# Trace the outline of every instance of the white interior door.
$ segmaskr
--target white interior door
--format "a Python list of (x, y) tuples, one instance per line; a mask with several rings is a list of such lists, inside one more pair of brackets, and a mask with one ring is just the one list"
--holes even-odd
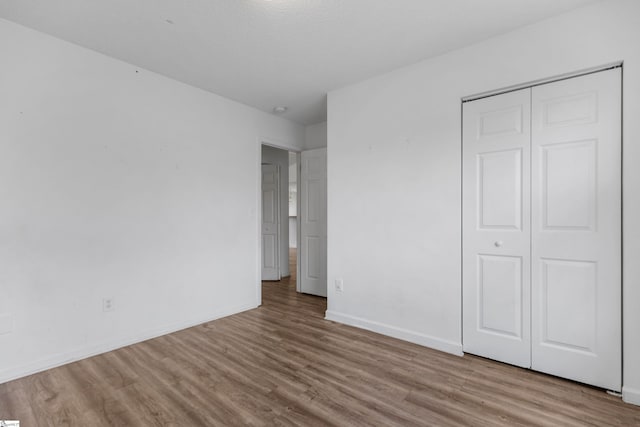
[(537, 370), (617, 391), (621, 389), (621, 72), (619, 68), (534, 87), (532, 91), (532, 255), (532, 367)]
[(466, 103), (463, 107), (463, 340), (463, 351), (520, 366), (530, 367), (530, 129), (530, 88)]
[(262, 280), (280, 280), (279, 259), (279, 205), (279, 171), (277, 165), (262, 165), (262, 258)]
[(300, 292), (326, 297), (327, 293), (327, 152), (325, 148), (301, 152), (301, 174), (300, 178), (301, 190), (301, 245), (299, 249), (300, 271)]

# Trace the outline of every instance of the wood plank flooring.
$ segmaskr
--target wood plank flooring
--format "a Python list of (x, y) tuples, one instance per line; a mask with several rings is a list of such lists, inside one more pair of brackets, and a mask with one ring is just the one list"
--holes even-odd
[(640, 425), (640, 407), (629, 405), (601, 390), (472, 356), (457, 357), (401, 341), (324, 320), (325, 299), (296, 293), (294, 277), (278, 282), (264, 282), (263, 287), (263, 307), (0, 385), (0, 419), (20, 419), (22, 426), (95, 426), (338, 425), (350, 426), (371, 425), (431, 426), (468, 425), (474, 426), (529, 425), (569, 426)]

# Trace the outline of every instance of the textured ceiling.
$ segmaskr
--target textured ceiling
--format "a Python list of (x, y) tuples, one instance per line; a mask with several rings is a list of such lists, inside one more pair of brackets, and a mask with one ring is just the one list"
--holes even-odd
[(274, 106), (283, 105), (290, 108), (283, 116), (305, 125), (326, 120), (326, 92), (423, 59), (491, 37), (595, 1), (589, 0), (219, 0), (1, 0), (0, 17), (10, 20), (198, 87), (270, 112)]

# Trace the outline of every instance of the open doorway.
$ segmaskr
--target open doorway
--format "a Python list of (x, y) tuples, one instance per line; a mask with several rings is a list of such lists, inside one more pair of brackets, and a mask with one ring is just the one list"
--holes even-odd
[(259, 256), (260, 279), (258, 290), (258, 301), (261, 301), (263, 287), (264, 283), (277, 283), (290, 287), (292, 292), (299, 292), (323, 297), (327, 297), (326, 250), (327, 228), (327, 178), (326, 148), (314, 149), (298, 152), (290, 152), (286, 149), (264, 144), (260, 147), (261, 173), (259, 210), (260, 247)]
[(261, 270), (262, 281), (279, 282), (283, 285), (291, 286), (296, 289), (297, 266), (298, 206), (297, 176), (298, 158), (297, 153), (266, 145), (261, 146), (261, 156), (262, 178), (261, 185), (261, 214), (262, 219), (261, 232)]

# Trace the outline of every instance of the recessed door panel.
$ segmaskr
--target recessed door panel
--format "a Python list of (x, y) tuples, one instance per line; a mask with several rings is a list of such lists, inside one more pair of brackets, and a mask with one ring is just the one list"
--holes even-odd
[(597, 274), (597, 266), (595, 262), (585, 261), (542, 259), (541, 264), (540, 320), (541, 334), (540, 340), (542, 345), (561, 348), (570, 351), (578, 351), (592, 353), (595, 346), (597, 332), (596, 328), (597, 312), (596, 306)]
[(276, 218), (276, 211), (277, 207), (276, 202), (276, 191), (273, 189), (264, 189), (262, 195), (263, 206), (262, 213), (263, 217), (263, 221), (268, 224), (275, 224), (277, 219)]
[(597, 92), (593, 91), (568, 96), (554, 97), (544, 100), (540, 106), (542, 110), (542, 126), (546, 128), (594, 123), (597, 119), (597, 113), (598, 109), (597, 100)]
[(268, 269), (273, 269), (277, 268), (276, 259), (277, 248), (276, 244), (277, 242), (274, 236), (267, 234), (263, 234), (263, 252), (262, 250), (263, 257), (263, 268)]
[(483, 255), (479, 255), (478, 284), (479, 288), (478, 329), (484, 332), (502, 335), (507, 337), (521, 339), (522, 332), (522, 259), (518, 257)]
[(541, 167), (542, 191), (543, 228), (547, 230), (594, 230), (596, 226), (597, 198), (596, 188), (597, 154), (597, 140), (592, 140), (560, 143), (540, 147), (542, 163)]
[(306, 266), (307, 277), (310, 279), (320, 280), (322, 275), (320, 263), (314, 261), (322, 256), (322, 244), (320, 236), (306, 236), (306, 248), (308, 255)]
[(477, 117), (477, 130), (478, 139), (489, 138), (504, 135), (522, 133), (523, 115), (523, 105), (518, 105), (493, 111), (490, 108), (480, 113)]
[(522, 184), (522, 176), (521, 149), (478, 154), (478, 173), (479, 227), (485, 229), (496, 228), (517, 230), (521, 228)]
[(324, 183), (320, 180), (308, 180), (305, 184), (307, 192), (307, 198), (306, 196), (308, 217), (307, 220), (310, 222), (317, 222), (322, 220), (324, 218), (322, 209), (323, 201), (323, 191)]
[(275, 170), (271, 170), (272, 168), (270, 167), (268, 168), (263, 168), (263, 179), (262, 183), (268, 186), (276, 183), (276, 178), (277, 174)]

